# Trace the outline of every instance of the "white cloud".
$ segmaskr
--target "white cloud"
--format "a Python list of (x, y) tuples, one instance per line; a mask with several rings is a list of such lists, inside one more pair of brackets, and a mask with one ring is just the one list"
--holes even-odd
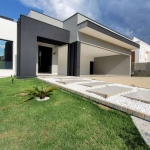
[(88, 0), (20, 0), (20, 2), (21, 2), (25, 5), (32, 8), (36, 8), (42, 10), (44, 14), (46, 14), (57, 18), (63, 20), (69, 17), (77, 12), (80, 12), (86, 15), (88, 15), (93, 16), (91, 11), (92, 10), (88, 10), (88, 9), (89, 8), (84, 6), (84, 2), (86, 1), (88, 5)]
[(112, 29), (126, 36), (130, 37), (134, 37), (135, 36), (133, 31), (132, 31), (128, 28), (123, 27), (115, 24), (112, 24), (111, 27)]
[[(113, 29), (114, 30), (130, 37), (136, 36), (141, 39), (150, 44), (150, 36), (149, 38), (150, 32), (149, 28), (150, 26), (150, 20), (148, 16), (150, 12), (150, 0), (138, 0), (18, 0), (22, 3), (27, 6), (31, 8), (36, 8), (42, 10), (44, 14), (46, 14), (61, 20), (63, 20), (69, 17), (74, 14), (74, 13), (79, 12), (86, 16), (93, 19), (102, 24)], [(110, 25), (113, 24), (113, 26)]]

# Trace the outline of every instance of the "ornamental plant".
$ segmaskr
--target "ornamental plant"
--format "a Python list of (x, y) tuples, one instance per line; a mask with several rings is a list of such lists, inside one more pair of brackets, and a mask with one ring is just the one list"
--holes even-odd
[(34, 97), (39, 97), (40, 99), (44, 99), (46, 97), (50, 97), (50, 96), (52, 93), (57, 87), (53, 86), (51, 87), (43, 86), (39, 87), (41, 86), (36, 86), (31, 89), (26, 90), (27, 95), (26, 93), (26, 95), (30, 97), (26, 100), (28, 100), (31, 99), (29, 100), (36, 98)]

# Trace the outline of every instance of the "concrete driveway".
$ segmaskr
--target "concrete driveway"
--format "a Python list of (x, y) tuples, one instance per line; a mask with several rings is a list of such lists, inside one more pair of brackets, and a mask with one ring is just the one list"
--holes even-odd
[(136, 77), (124, 76), (108, 75), (83, 75), (80, 77), (84, 77), (86, 78), (99, 80), (109, 82), (117, 83), (122, 84), (128, 85), (132, 86), (131, 85), (144, 88), (149, 88), (150, 90), (150, 77)]

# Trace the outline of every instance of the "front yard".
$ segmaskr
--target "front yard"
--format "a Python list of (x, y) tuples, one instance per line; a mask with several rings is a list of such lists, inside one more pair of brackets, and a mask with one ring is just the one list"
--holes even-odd
[(117, 111), (111, 110), (105, 110), (100, 108), (95, 104), (77, 95), (64, 91), (60, 89), (55, 90), (52, 95), (50, 100), (43, 102), (39, 102), (35, 100), (32, 100), (19, 105), (14, 105), (22, 102), (26, 98), (24, 97), (18, 96), (19, 93), (23, 93), (25, 89), (27, 89), (35, 85), (46, 85), (37, 79), (23, 79), (21, 80), (15, 79), (14, 83), (11, 83), (11, 78), (2, 78), (0, 81), (0, 121), (1, 119), (0, 128), (0, 149), (5, 150), (67, 150), (120, 150), (127, 149), (135, 150), (149, 150), (149, 147), (145, 143), (132, 121), (129, 115)]

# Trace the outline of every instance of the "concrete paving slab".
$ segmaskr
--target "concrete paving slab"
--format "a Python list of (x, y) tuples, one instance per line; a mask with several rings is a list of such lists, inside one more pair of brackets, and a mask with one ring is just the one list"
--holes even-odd
[(107, 82), (91, 82), (89, 83), (84, 83), (79, 85), (81, 85), (91, 87), (97, 86), (101, 86), (111, 84)]
[(54, 79), (59, 79), (66, 80), (70, 79), (74, 80), (78, 79), (82, 79), (84, 78), (74, 77), (57, 77)]
[(80, 80), (74, 79), (76, 80), (61, 80), (55, 81), (63, 84), (69, 84), (79, 82), (88, 82), (90, 80)]
[(123, 95), (123, 96), (128, 98), (133, 99), (144, 102), (150, 104), (150, 91), (138, 91), (136, 92), (135, 92)]
[(120, 87), (116, 86), (110, 86), (108, 87), (99, 88), (88, 90), (87, 89), (88, 92), (96, 94), (101, 96), (105, 98), (107, 98), (114, 95), (119, 94), (123, 92), (126, 92), (132, 90), (131, 88)]

